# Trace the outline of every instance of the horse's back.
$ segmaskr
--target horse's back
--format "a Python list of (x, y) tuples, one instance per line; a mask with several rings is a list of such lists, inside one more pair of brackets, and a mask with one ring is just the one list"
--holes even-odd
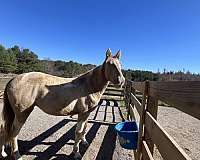
[(8, 84), (6, 92), (8, 93), (9, 99), (15, 108), (16, 109), (21, 112), (22, 111), (23, 111), (34, 104), (36, 100), (40, 95), (41, 93), (44, 94), (45, 92), (45, 86), (54, 85), (64, 84), (64, 83), (72, 81), (72, 79), (70, 78), (64, 78), (51, 75), (39, 72), (28, 72), (30, 73), (25, 73), (18, 75)]

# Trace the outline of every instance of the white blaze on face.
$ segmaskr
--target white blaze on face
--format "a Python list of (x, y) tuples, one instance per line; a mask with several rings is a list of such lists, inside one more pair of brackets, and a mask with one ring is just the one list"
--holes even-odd
[(122, 68), (122, 66), (119, 60), (117, 58), (115, 59), (114, 60), (114, 64), (117, 69), (118, 73), (118, 77), (117, 77), (119, 82), (120, 82), (121, 87), (124, 83), (125, 81), (125, 79), (123, 75), (121, 70)]
[(114, 63), (118, 70), (118, 71), (122, 72), (121, 71), (122, 67), (121, 69), (121, 64), (119, 60), (117, 58), (116, 60), (115, 58)]

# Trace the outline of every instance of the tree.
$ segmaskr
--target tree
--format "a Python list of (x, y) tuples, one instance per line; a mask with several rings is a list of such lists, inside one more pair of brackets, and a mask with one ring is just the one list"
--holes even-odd
[(28, 49), (24, 49), (18, 53), (17, 54), (17, 68), (16, 73), (21, 73), (35, 71), (44, 71), (45, 67), (44, 68), (44, 63), (43, 63), (39, 60), (37, 55), (33, 52)]
[(15, 72), (16, 68), (16, 57), (14, 53), (13, 53), (11, 49), (6, 50), (1, 44), (0, 47), (0, 72), (6, 73)]

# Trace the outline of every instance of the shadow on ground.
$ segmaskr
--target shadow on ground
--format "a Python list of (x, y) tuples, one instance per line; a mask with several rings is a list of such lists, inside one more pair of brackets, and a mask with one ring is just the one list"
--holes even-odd
[[(58, 154), (58, 152), (65, 144), (72, 145), (73, 145), (73, 143), (69, 144), (69, 140), (74, 140), (74, 137), (76, 125), (75, 125), (71, 128), (65, 133), (55, 142), (43, 142), (45, 139), (49, 137), (63, 127), (69, 122), (72, 121), (76, 121), (72, 119), (63, 119), (62, 121), (58, 122), (58, 123), (30, 141), (18, 140), (19, 146), (19, 150), (22, 156), (23, 155), (33, 155), (35, 156), (35, 160), (45, 160), (49, 159), (60, 160), (70, 160), (74, 159), (72, 154), (68, 155), (64, 154)], [(108, 125), (108, 128), (104, 136), (103, 141), (97, 154), (96, 159), (99, 160), (111, 160), (113, 156), (115, 148), (116, 140), (116, 134), (114, 130), (114, 124), (104, 123), (92, 121), (88, 123), (92, 123), (92, 126), (88, 132), (87, 131), (86, 138), (90, 145), (91, 144), (95, 137), (101, 125)], [(35, 152), (29, 151), (36, 146), (41, 144), (46, 145), (50, 145), (47, 149), (42, 152), (39, 151)], [(83, 157), (89, 146), (85, 147), (80, 144), (80, 153)], [(113, 111), (113, 119), (115, 119), (115, 116)], [(97, 108), (97, 113), (94, 115), (98, 114), (98, 109)]]

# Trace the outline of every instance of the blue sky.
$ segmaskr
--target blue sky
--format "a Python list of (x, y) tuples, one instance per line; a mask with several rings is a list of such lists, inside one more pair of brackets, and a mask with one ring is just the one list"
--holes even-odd
[(54, 60), (58, 59), (67, 61), (71, 60), (83, 63), (101, 64), (104, 59), (106, 48), (110, 48), (114, 53), (119, 49), (123, 50), (122, 61), (124, 69), (137, 69), (157, 71), (159, 67), (161, 72), (165, 67), (168, 70), (189, 70), (193, 72), (200, 72), (200, 1), (196, 0), (11, 0), (1, 0), (0, 19), (0, 43), (7, 47), (10, 47), (16, 44), (22, 47), (30, 49), (39, 55), (40, 58), (49, 58)]

